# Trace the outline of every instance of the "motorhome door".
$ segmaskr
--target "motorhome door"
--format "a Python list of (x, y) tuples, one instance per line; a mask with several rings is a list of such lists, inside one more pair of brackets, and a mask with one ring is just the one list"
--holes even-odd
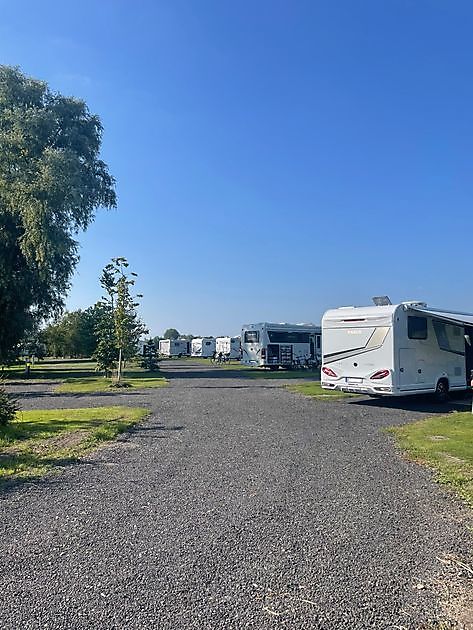
[(473, 369), (473, 327), (465, 326), (465, 358), (466, 378), (466, 382), (468, 386), (470, 384), (471, 376), (471, 372)]
[(415, 349), (409, 349), (401, 348), (399, 351), (399, 387), (402, 389), (412, 389), (415, 385), (417, 381), (416, 356), (416, 352)]

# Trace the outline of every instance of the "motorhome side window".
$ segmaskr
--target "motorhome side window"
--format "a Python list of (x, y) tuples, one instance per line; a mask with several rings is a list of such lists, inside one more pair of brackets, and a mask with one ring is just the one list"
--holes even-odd
[(464, 355), (464, 342), (461, 336), (461, 330), (459, 327), (444, 323), (444, 322), (433, 320), (433, 326), (438, 344), (440, 349), (445, 351)]
[(259, 341), (259, 331), (246, 331), (244, 337), (244, 339), (245, 343), (258, 343)]
[(408, 335), (409, 339), (423, 340), (427, 340), (427, 318), (423, 317), (415, 316), (408, 316)]
[(282, 331), (268, 330), (268, 336), (271, 343), (309, 343), (310, 337), (309, 333), (297, 331)]

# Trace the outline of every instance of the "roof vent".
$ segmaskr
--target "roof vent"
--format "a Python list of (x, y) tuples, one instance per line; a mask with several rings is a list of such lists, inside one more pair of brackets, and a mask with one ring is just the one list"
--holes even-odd
[(372, 298), (373, 303), (377, 306), (384, 306), (391, 305), (392, 303), (389, 297), (387, 296), (376, 296)]

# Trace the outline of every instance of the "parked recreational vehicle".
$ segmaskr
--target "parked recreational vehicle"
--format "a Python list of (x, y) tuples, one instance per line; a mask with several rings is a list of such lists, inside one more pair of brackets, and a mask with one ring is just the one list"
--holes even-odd
[(202, 357), (207, 358), (212, 357), (215, 351), (216, 347), (216, 342), (215, 338), (211, 337), (205, 337), (201, 338), (196, 338), (192, 340), (191, 345), (191, 357)]
[(264, 367), (275, 369), (279, 367), (290, 367), (299, 362), (309, 361), (313, 362), (320, 360), (321, 344), (321, 328), (312, 324), (289, 324), (283, 323), (277, 324), (264, 322), (263, 323), (244, 325), (242, 329), (241, 343), (242, 349), (242, 363), (249, 365)]
[(391, 396), (435, 392), (439, 399), (445, 398), (449, 391), (466, 389), (473, 366), (473, 315), (429, 307), (424, 302), (406, 302), (396, 305), (390, 304), (389, 299), (374, 298), (376, 306), (360, 307), (344, 307), (328, 311), (324, 314), (322, 322), (323, 355), (322, 372), (322, 388), (367, 394), (377, 396)]
[(189, 341), (184, 339), (171, 340), (169, 339), (163, 339), (159, 341), (159, 353), (163, 356), (172, 357), (189, 356)]
[(231, 359), (240, 359), (241, 346), (240, 337), (216, 337), (216, 352), (218, 356), (221, 352), (224, 357)]

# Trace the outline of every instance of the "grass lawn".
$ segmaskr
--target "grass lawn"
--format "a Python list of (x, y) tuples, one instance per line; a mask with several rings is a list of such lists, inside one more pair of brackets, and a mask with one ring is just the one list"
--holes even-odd
[[(59, 360), (47, 359), (32, 366), (30, 375), (27, 379), (23, 372), (24, 366), (15, 365), (9, 368), (5, 368), (4, 372), (7, 380), (24, 383), (33, 383), (53, 381), (62, 381), (61, 385), (56, 388), (56, 392), (69, 393), (89, 393), (107, 391), (121, 391), (110, 389), (112, 379), (106, 379), (95, 371), (96, 363), (88, 359), (81, 359)], [(123, 378), (132, 388), (150, 388), (161, 387), (168, 382), (159, 372), (155, 373), (148, 372), (129, 364), (132, 369), (125, 369)]]
[[(55, 391), (61, 393), (88, 393), (108, 391), (115, 392), (127, 392), (126, 388), (121, 389), (110, 388), (113, 380), (102, 376), (95, 375), (82, 378), (67, 378), (62, 384), (57, 387)], [(123, 378), (123, 382), (128, 384), (130, 388), (154, 388), (166, 386), (168, 382), (166, 378), (160, 375), (151, 376), (152, 373), (143, 371), (132, 371), (134, 372), (125, 371)]]
[(3, 373), (7, 380), (11, 380), (29, 382), (33, 382), (53, 380), (63, 380), (66, 378), (80, 378), (95, 374), (95, 363), (89, 359), (72, 359), (68, 360), (54, 359), (49, 359), (40, 361), (31, 366), (30, 376), (26, 377), (24, 373), (24, 364), (18, 364), (3, 368)]
[(459, 412), (441, 416), (430, 418), (402, 426), (388, 429), (397, 439), (400, 446), (410, 458), (417, 462), (428, 466), (435, 470), (437, 481), (451, 487), (468, 503), (473, 507), (473, 415), (469, 412)]
[(313, 381), (304, 383), (290, 385), (286, 386), (289, 390), (295, 392), (319, 399), (336, 399), (352, 397), (356, 397), (358, 394), (350, 394), (334, 390), (330, 390), (322, 389), (320, 382)]
[(92, 449), (102, 442), (114, 439), (119, 434), (134, 425), (149, 413), (148, 409), (114, 406), (82, 409), (38, 410), (17, 412), (15, 420), (5, 427), (0, 427), (0, 480), (39, 477), (56, 466), (62, 466), (76, 460), (79, 456)]

